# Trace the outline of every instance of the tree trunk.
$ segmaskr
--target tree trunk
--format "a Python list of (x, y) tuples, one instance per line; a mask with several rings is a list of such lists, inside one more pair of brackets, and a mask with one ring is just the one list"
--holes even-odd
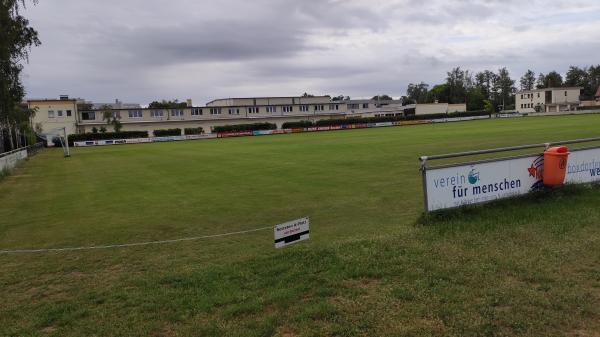
[(15, 149), (13, 136), (12, 133), (12, 129), (10, 125), (9, 124), (7, 129), (8, 131), (8, 135), (10, 144), (10, 148), (9, 151)]

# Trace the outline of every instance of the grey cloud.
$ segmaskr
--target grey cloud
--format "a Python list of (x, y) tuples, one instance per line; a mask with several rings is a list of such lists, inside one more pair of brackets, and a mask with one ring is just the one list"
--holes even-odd
[[(59, 2), (45, 0), (24, 12), (40, 32), (43, 46), (32, 50), (31, 63), (25, 66), (25, 83), (30, 96), (54, 96), (64, 93), (100, 101), (109, 101), (117, 96), (124, 100), (145, 103), (157, 98), (193, 98), (197, 103), (221, 96), (266, 95), (291, 95), (306, 91), (366, 97), (380, 92), (400, 96), (408, 83), (424, 81), (431, 84), (443, 81), (446, 71), (456, 66), (475, 71), (507, 66), (515, 79), (529, 67), (537, 72), (566, 69), (569, 63), (584, 65), (594, 62), (600, 48), (591, 35), (587, 42), (579, 38), (558, 46), (556, 41), (536, 41), (535, 49), (529, 45), (530, 40), (521, 41), (520, 47), (509, 50), (497, 45), (499, 35), (514, 32), (515, 42), (523, 35), (539, 33), (544, 37), (552, 18), (558, 17), (566, 30), (580, 37), (583, 23), (579, 14), (564, 14), (563, 10), (597, 9), (596, 0), (577, 0), (576, 6), (564, 0), (534, 0), (527, 2), (512, 0), (397, 0), (381, 1), (359, 0), (222, 0), (218, 2), (187, 0), (109, 0), (97, 1), (63, 0)], [(600, 23), (600, 19), (588, 14), (585, 18), (589, 24)], [(546, 9), (543, 15), (534, 14), (540, 6)]]

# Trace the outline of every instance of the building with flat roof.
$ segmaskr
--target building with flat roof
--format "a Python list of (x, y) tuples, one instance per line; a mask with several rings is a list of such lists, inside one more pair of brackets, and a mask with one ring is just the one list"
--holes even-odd
[(529, 90), (525, 90), (517, 92), (516, 97), (516, 110), (520, 112), (534, 113), (537, 112), (553, 112), (570, 111), (575, 110), (581, 104), (580, 97), (582, 87), (560, 87), (556, 88), (548, 88)]
[[(456, 111), (466, 111), (465, 104), (455, 107), (446, 103), (402, 106), (401, 100), (354, 100), (332, 101), (330, 96), (262, 97), (216, 99), (203, 106), (192, 106), (190, 99), (184, 108), (143, 108), (139, 107), (113, 108), (112, 113), (120, 120), (123, 131), (147, 131), (151, 136), (154, 130), (179, 128), (180, 129), (201, 127), (207, 133), (211, 133), (215, 126), (250, 123), (266, 122), (276, 124), (279, 129), (285, 123), (305, 120), (314, 121), (325, 119), (355, 117), (401, 116), (408, 114), (446, 113)], [(103, 118), (102, 110), (94, 109), (78, 111), (76, 101), (67, 99), (43, 101), (37, 100), (28, 101), (29, 107), (37, 108), (38, 112), (32, 122), (43, 124), (47, 127), (68, 126), (67, 133), (91, 132), (104, 127), (112, 131)], [(68, 107), (59, 108), (57, 104), (65, 105), (69, 103)], [(46, 103), (52, 101), (55, 105)]]
[[(68, 96), (64, 95), (57, 99), (28, 99), (27, 104), (28, 108), (35, 109), (35, 113), (31, 120), (31, 124), (36, 130), (40, 130), (46, 134), (57, 131), (56, 130), (64, 128), (68, 134), (76, 133), (82, 130), (78, 126), (80, 121), (77, 109), (77, 99), (70, 99)], [(49, 143), (52, 141), (49, 138)]]

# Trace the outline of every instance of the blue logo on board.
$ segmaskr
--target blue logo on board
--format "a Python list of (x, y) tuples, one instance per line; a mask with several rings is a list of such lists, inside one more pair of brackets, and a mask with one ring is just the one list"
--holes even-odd
[(468, 176), (468, 180), (470, 184), (474, 184), (478, 182), (480, 180), (479, 176), (479, 172), (477, 171), (476, 173), (475, 169), (473, 169), (469, 172)]

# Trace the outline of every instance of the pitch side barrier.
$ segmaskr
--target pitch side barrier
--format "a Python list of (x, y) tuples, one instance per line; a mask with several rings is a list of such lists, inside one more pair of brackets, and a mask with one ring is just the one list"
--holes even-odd
[[(550, 184), (549, 174), (559, 174), (560, 183), (572, 184), (600, 182), (600, 144), (569, 150), (563, 145), (586, 143), (600, 141), (599, 137), (553, 142), (471, 151), (420, 157), (424, 198), (424, 207), (426, 212), (458, 207), (463, 205), (483, 203), (495, 200), (526, 194)], [(429, 166), (429, 162), (436, 160), (506, 152), (542, 148), (542, 152), (466, 162)], [(544, 161), (548, 164), (544, 173)], [(557, 180), (554, 175), (552, 181)]]

